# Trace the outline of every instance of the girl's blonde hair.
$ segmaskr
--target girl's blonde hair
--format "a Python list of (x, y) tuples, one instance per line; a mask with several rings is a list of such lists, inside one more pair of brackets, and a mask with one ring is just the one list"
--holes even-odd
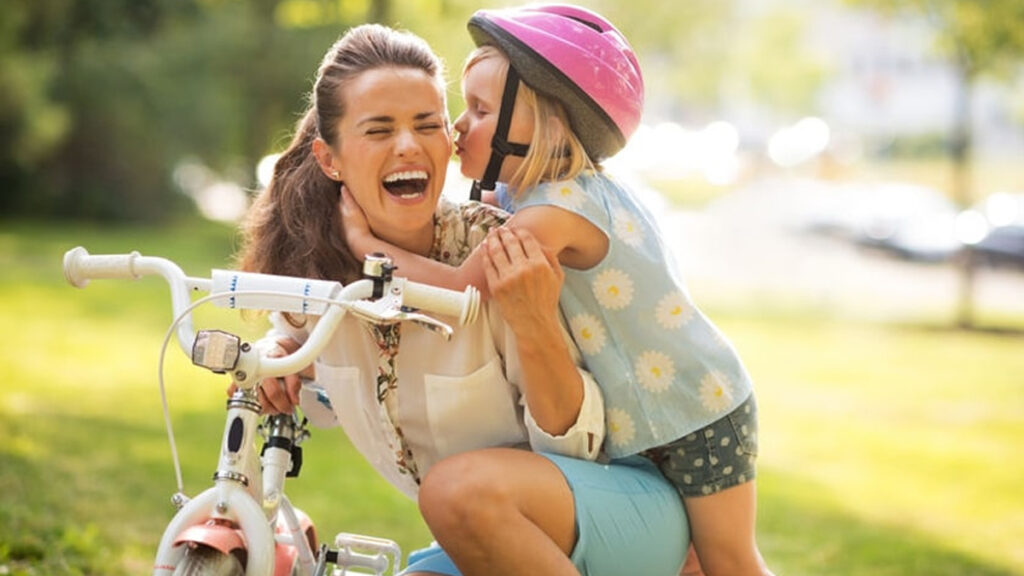
[[(582, 143), (572, 130), (565, 108), (558, 99), (536, 91), (521, 81), (516, 98), (516, 106), (524, 106), (533, 112), (534, 131), (525, 158), (508, 183), (509, 187), (517, 195), (544, 182), (573, 179), (586, 170), (599, 170), (600, 166), (587, 155)], [(474, 65), (489, 58), (500, 58), (502, 62), (500, 73), (504, 74), (510, 64), (507, 55), (494, 45), (482, 45), (473, 51), (467, 59), (463, 72), (463, 78)]]

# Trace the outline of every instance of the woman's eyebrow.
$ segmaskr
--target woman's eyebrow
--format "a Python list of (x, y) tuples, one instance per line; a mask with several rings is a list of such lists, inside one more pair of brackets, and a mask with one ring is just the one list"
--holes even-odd
[[(357, 126), (374, 123), (393, 123), (397, 120), (392, 116), (384, 115), (379, 115), (377, 116), (367, 117), (357, 122)], [(427, 111), (418, 113), (414, 117), (414, 121), (420, 121), (434, 117), (440, 117), (442, 114), (436, 111)]]
[(357, 122), (357, 126), (372, 123), (392, 123), (395, 121), (394, 117), (385, 115), (378, 116), (374, 116), (362, 119)]

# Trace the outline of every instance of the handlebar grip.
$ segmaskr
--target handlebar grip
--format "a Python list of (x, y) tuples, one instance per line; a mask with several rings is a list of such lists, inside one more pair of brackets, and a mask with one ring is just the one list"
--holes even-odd
[(459, 325), (471, 324), (476, 318), (480, 307), (480, 292), (473, 286), (467, 286), (464, 292), (459, 292), (434, 286), (406, 281), (403, 292), (403, 304), (407, 306), (459, 318)]
[(134, 260), (141, 256), (137, 251), (129, 254), (105, 255), (90, 255), (84, 247), (80, 246), (67, 251), (64, 257), (63, 268), (66, 281), (77, 288), (84, 288), (90, 279), (136, 279), (140, 276), (134, 272)]

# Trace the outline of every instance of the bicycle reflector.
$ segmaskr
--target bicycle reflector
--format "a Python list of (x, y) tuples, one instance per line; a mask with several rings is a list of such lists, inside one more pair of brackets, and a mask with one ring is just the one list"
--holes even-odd
[(220, 330), (202, 330), (197, 333), (192, 352), (192, 361), (195, 365), (207, 368), (213, 372), (222, 374), (235, 369), (240, 356), (241, 341), (238, 336)]

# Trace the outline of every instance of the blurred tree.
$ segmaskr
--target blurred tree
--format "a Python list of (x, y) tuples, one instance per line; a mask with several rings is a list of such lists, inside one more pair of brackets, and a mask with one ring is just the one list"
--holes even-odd
[(337, 0), (306, 1), (314, 5), (327, 6), (314, 28), (291, 25), (280, 0), (221, 1), (211, 0), (14, 0), (0, 4), (0, 185), (4, 186), (0, 207), (1, 214), (158, 221), (189, 206), (171, 182), (175, 166), (182, 158), (195, 157), (246, 184), (252, 184), (252, 165), (287, 133), (325, 47), (336, 38), (343, 26)]
[(744, 85), (744, 96), (747, 102), (784, 117), (780, 123), (790, 124), (794, 115), (802, 116), (815, 112), (817, 96), (830, 71), (829, 64), (822, 55), (809, 49), (803, 40), (807, 37), (807, 13), (778, 6), (760, 14), (745, 26), (746, 33), (736, 39), (732, 61), (728, 67), (736, 83)]
[[(473, 45), (466, 31), (467, 18), (480, 6), (477, 0), (5, 0), (0, 3), (0, 187), (0, 213), (4, 216), (49, 216), (120, 220), (160, 220), (188, 208), (189, 203), (174, 185), (175, 166), (193, 158), (244, 186), (254, 186), (253, 167), (264, 154), (282, 149), (302, 108), (318, 63), (326, 47), (351, 24), (373, 20), (412, 30), (428, 39), (447, 62), (453, 82), (449, 100), (453, 115), (462, 110), (457, 81), (463, 60)], [(609, 0), (579, 0), (613, 19), (636, 47), (648, 80), (649, 108), (676, 119), (710, 113), (724, 86), (721, 63), (732, 49), (725, 31), (733, 10), (732, 2), (698, 0), (675, 6), (656, 0), (634, 0), (627, 5)], [(492, 7), (527, 3), (523, 0), (494, 0)]]
[[(936, 47), (954, 69), (958, 80), (958, 95), (953, 116), (951, 158), (953, 165), (953, 197), (962, 208), (973, 204), (974, 195), (971, 189), (971, 163), (973, 139), (971, 117), (971, 103), (974, 84), (983, 74), (1008, 80), (1024, 59), (1024, 3), (1019, 0), (894, 0), (845, 0), (850, 5), (870, 8), (893, 17), (917, 15), (926, 17), (936, 31)], [(974, 326), (974, 289), (975, 263), (969, 250), (961, 268), (960, 301), (957, 319), (958, 326), (969, 328)]]
[[(4, 213), (115, 213), (133, 205), (118, 193), (111, 193), (98, 183), (123, 181), (133, 172), (142, 176), (139, 189), (150, 189), (160, 181), (152, 177), (153, 164), (144, 152), (154, 144), (141, 139), (123, 154), (116, 142), (132, 129), (132, 116), (119, 109), (109, 96), (121, 89), (130, 93), (137, 88), (132, 72), (118, 59), (109, 59), (105, 55), (124, 53), (127, 47), (159, 32), (171, 16), (171, 0), (114, 1), (14, 0), (0, 7), (0, 21), (4, 21), (4, 63), (0, 77), (8, 95), (15, 95), (3, 111), (5, 129), (0, 132), (0, 179), (7, 187), (0, 203)], [(188, 3), (176, 3), (174, 10), (188, 11)], [(111, 148), (118, 151), (108, 157), (103, 152)]]

